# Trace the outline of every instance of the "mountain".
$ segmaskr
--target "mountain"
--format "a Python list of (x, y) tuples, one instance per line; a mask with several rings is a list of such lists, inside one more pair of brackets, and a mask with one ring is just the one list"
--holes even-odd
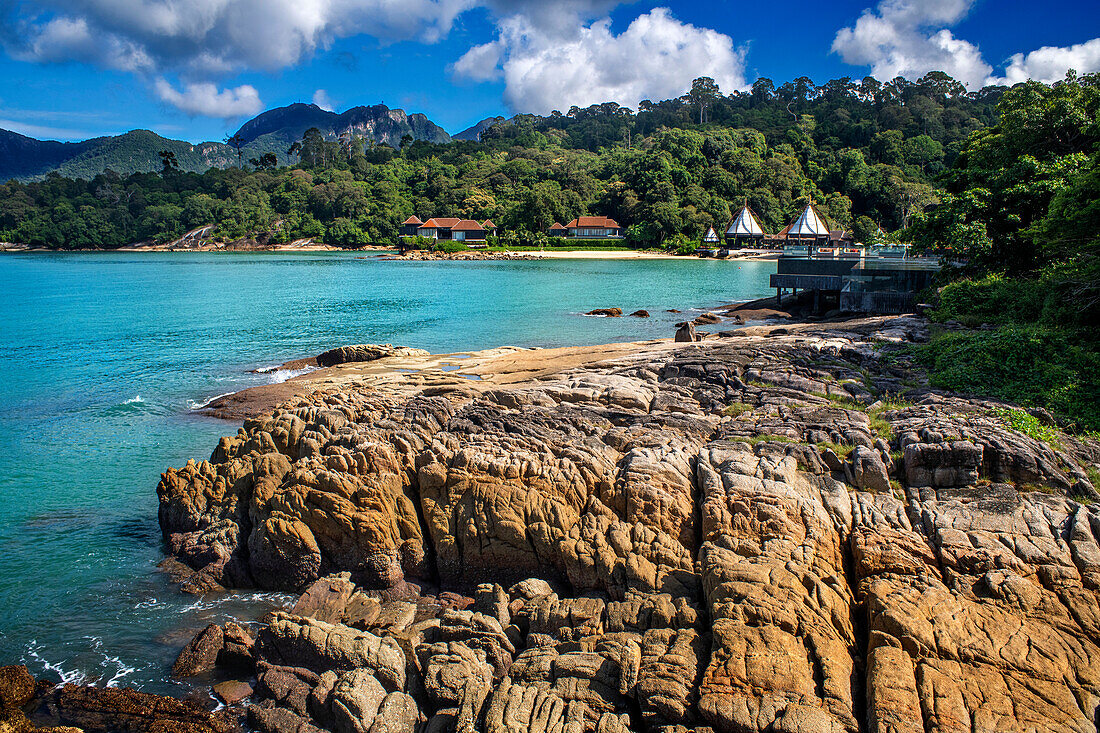
[[(0, 128), (0, 181), (40, 179), (53, 170), (67, 177), (88, 179), (108, 169), (124, 174), (161, 170), (160, 150), (172, 151), (183, 170), (201, 172), (213, 167), (225, 168), (237, 163), (237, 150), (221, 142), (193, 143), (166, 138), (147, 130), (134, 130), (121, 135), (100, 137), (78, 142), (42, 141)], [(287, 162), (286, 150), (309, 129), (316, 126), (328, 137), (337, 137), (345, 133), (398, 147), (404, 135), (436, 143), (451, 142), (451, 135), (422, 114), (410, 114), (381, 105), (354, 107), (340, 114), (323, 110), (315, 105), (299, 103), (270, 110), (246, 122), (237, 132), (245, 142), (241, 153), (245, 161), (266, 152), (275, 152), (281, 164)]]
[(346, 133), (398, 148), (404, 135), (411, 135), (414, 140), (424, 140), (435, 143), (448, 143), (452, 138), (448, 133), (422, 114), (407, 114), (402, 110), (380, 105), (353, 107), (340, 114), (324, 110), (313, 104), (297, 103), (268, 111), (245, 123), (237, 133), (247, 144), (281, 153), (295, 141), (300, 140), (308, 129), (316, 127), (327, 137), (338, 137)]
[(471, 127), (453, 136), (453, 140), (472, 141), (479, 141), (482, 132), (497, 123), (505, 123), (508, 121), (502, 116), (496, 116), (483, 119)]

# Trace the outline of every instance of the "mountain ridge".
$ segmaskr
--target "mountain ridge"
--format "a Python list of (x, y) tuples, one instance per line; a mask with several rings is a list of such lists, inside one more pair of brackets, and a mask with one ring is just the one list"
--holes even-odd
[[(162, 163), (159, 153), (164, 150), (174, 153), (182, 171), (202, 172), (212, 167), (224, 168), (238, 163), (237, 150), (224, 142), (210, 141), (195, 143), (167, 138), (149, 130), (135, 129), (115, 136), (102, 136), (71, 142), (38, 139), (0, 128), (0, 181), (14, 180), (27, 181), (40, 179), (53, 172), (72, 178), (91, 178), (108, 170), (124, 175), (140, 172), (160, 171)], [(329, 112), (313, 104), (296, 103), (268, 110), (245, 122), (236, 132), (245, 142), (240, 155), (245, 161), (267, 152), (275, 153), (281, 165), (288, 162), (287, 148), (310, 128), (317, 127), (329, 139), (348, 134), (398, 148), (404, 135), (434, 143), (449, 143), (453, 137), (422, 113), (409, 113), (380, 104), (353, 107), (341, 113)]]

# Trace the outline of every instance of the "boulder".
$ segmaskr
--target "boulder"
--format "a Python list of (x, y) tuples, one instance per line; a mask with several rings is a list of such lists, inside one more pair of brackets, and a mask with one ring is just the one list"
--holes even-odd
[(212, 689), (216, 696), (225, 704), (231, 706), (236, 704), (250, 697), (253, 693), (253, 687), (246, 682), (234, 680), (230, 680), (214, 685)]
[(184, 648), (177, 657), (172, 669), (172, 676), (176, 678), (183, 678), (211, 672), (215, 669), (219, 654), (223, 651), (224, 635), (222, 627), (216, 624), (210, 624), (196, 635)]
[(623, 313), (622, 309), (615, 307), (611, 308), (600, 308), (587, 312), (586, 315), (594, 316), (613, 317), (621, 317)]
[(647, 310), (641, 309), (636, 311), (628, 314), (633, 317), (644, 318), (649, 318), (650, 314)]
[(701, 340), (696, 333), (694, 323), (690, 322), (679, 324), (674, 339), (675, 342), (693, 342)]

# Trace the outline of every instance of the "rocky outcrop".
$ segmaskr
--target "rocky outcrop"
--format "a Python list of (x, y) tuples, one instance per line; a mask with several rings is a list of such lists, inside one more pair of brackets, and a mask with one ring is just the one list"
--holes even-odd
[[(999, 405), (932, 393), (896, 341), (921, 336), (920, 320), (880, 319), (646, 351), (511, 388), (404, 396), (366, 389), (304, 396), (222, 440), (210, 460), (166, 471), (160, 486), (162, 528), (172, 552), (213, 583), (302, 591), (292, 612), (273, 615), (250, 650), (258, 676), (248, 720), (265, 733), (477, 730), (588, 733), (625, 730), (802, 731), (1094, 730), (1100, 704), (1100, 517), (1088, 471), (1100, 467), (1100, 447), (1068, 434), (1052, 445), (1007, 428)], [(224, 628), (216, 663), (228, 658), (230, 632)]]

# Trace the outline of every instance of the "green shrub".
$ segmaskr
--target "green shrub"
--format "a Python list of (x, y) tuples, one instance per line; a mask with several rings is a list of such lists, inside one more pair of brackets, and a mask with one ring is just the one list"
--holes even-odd
[(917, 348), (918, 358), (928, 367), (932, 386), (957, 392), (988, 396), (1022, 405), (1043, 407), (1075, 423), (1078, 428), (1093, 430), (1100, 429), (1100, 352), (1073, 331), (1038, 325), (1025, 326), (1006, 326), (990, 331), (948, 332), (935, 334), (929, 344)]
[(469, 250), (467, 246), (461, 242), (451, 241), (440, 241), (435, 244), (434, 249), (435, 251), (445, 253), (455, 253)]
[(999, 418), (1008, 427), (1033, 439), (1050, 444), (1058, 445), (1060, 441), (1057, 431), (1051, 427), (1044, 424), (1036, 417), (1022, 410), (1000, 408), (993, 410), (993, 414)]
[(980, 280), (963, 280), (951, 283), (941, 290), (937, 307), (931, 314), (933, 320), (942, 321), (954, 320), (967, 325), (976, 325), (984, 323), (1034, 323), (1040, 319), (1044, 306), (1044, 288), (1040, 280), (1029, 280), (1005, 278), (999, 275), (992, 275)]

